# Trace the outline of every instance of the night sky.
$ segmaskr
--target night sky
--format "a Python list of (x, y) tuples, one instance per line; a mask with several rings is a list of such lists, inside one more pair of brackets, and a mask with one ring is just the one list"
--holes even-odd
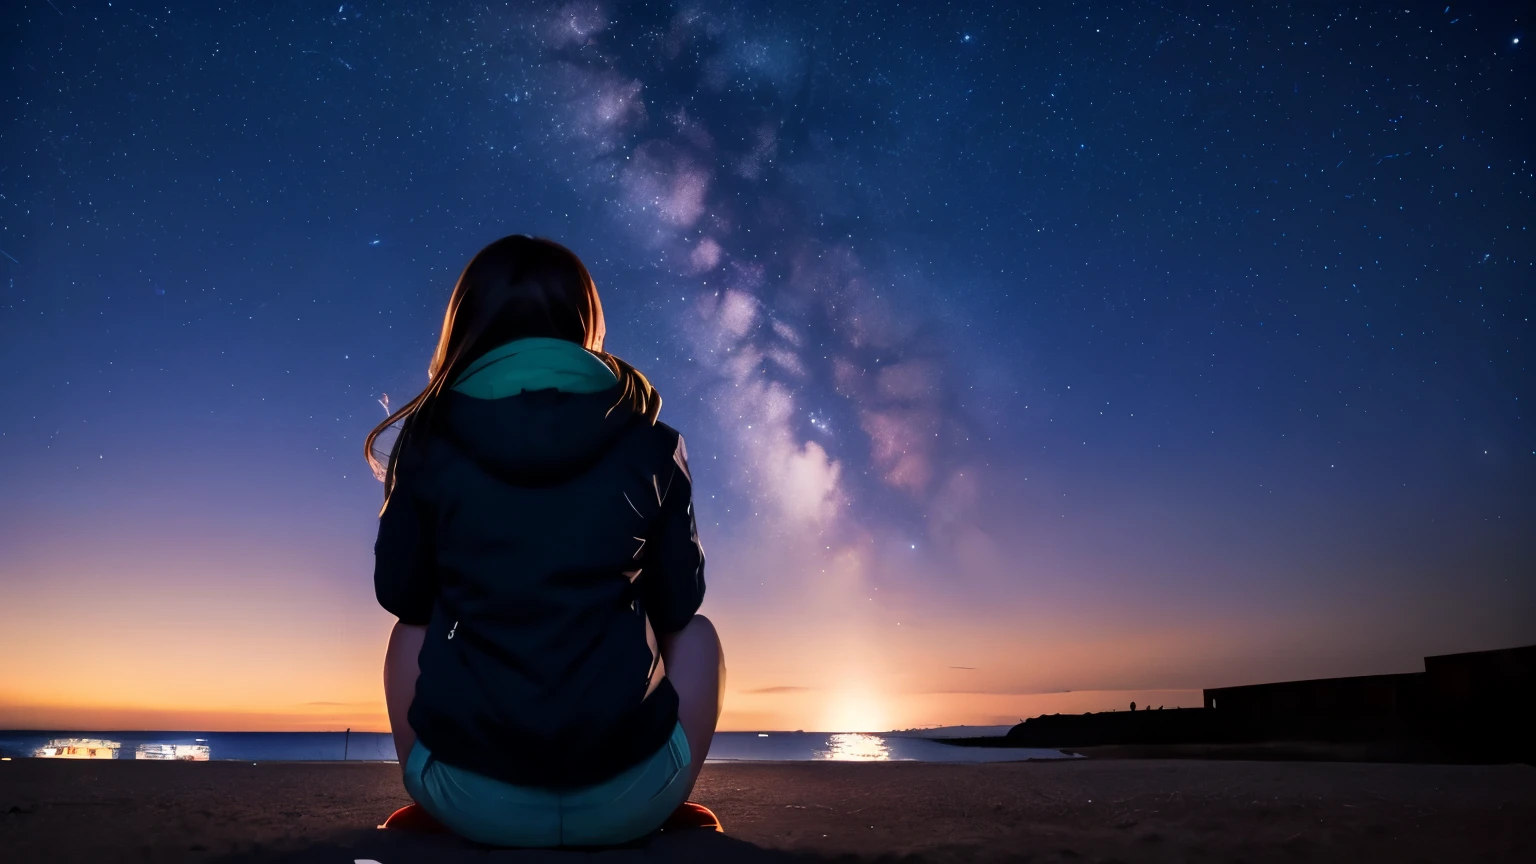
[(0, 727), (241, 729), (384, 728), (379, 666), (391, 619), (372, 599), (372, 547), (382, 490), (361, 454), (386, 392), (397, 405), (421, 388), (452, 283), (475, 250), (509, 232), (549, 236), (582, 255), (603, 293), (611, 351), (645, 371), (665, 398), (662, 418), (687, 436), (710, 591), (704, 609), (722, 630), (730, 673), (724, 728), (876, 729), (939, 723), (1004, 723), (1042, 712), (1199, 703), (1200, 687), (1416, 670), (1422, 656), (1536, 642), (1536, 431), (1533, 427), (1533, 73), (1518, 4), (1309, 4), (1228, 14), (1200, 4), (660, 3), (165, 3), (25, 0), (0, 11), (0, 251)]

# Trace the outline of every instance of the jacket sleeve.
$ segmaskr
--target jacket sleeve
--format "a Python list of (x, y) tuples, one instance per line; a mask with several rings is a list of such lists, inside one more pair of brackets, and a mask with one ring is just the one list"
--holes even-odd
[(436, 583), (434, 575), (430, 516), (413, 481), (415, 466), (398, 466), (395, 486), (380, 517), (378, 534), (374, 548), (375, 556), (374, 580), (376, 596), (381, 606), (406, 624), (424, 625), (429, 622), (436, 596)]
[(692, 484), (683, 439), (678, 435), (669, 471), (658, 472), (657, 478), (660, 513), (647, 545), (647, 564), (642, 580), (647, 614), (655, 631), (662, 634), (677, 632), (687, 625), (702, 603), (705, 590), (704, 569), (705, 558), (698, 537), (692, 502)]

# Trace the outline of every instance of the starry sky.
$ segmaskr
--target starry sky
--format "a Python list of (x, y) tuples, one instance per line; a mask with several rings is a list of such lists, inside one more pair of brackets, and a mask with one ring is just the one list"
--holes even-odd
[(687, 436), (710, 588), (704, 609), (722, 630), (730, 673), (723, 728), (856, 730), (1011, 721), (1043, 712), (1200, 703), (1200, 687), (1415, 670), (1424, 655), (1536, 642), (1536, 432), (1533, 428), (1533, 71), (1515, 5), (1313, 4), (1223, 12), (1195, 3), (409, 2), (220, 4), (25, 0), (0, 11), (0, 363), (0, 728), (385, 729), (379, 666), (391, 619), (372, 599), (372, 547), (382, 490), (361, 454), (386, 392), (398, 403), (420, 389), (452, 282), (476, 249), (509, 232), (551, 236), (584, 257), (605, 299), (610, 350), (647, 372), (666, 400), (661, 417)]

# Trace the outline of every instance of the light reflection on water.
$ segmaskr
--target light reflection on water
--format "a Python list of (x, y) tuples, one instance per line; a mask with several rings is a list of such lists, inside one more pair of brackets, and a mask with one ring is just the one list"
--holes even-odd
[(956, 746), (920, 737), (920, 733), (864, 733), (848, 732), (826, 733), (786, 732), (758, 733), (718, 732), (707, 755), (709, 762), (751, 761), (831, 761), (890, 762), (907, 761), (964, 763), (1073, 758), (1057, 750), (1042, 748), (992, 748)]
[[(0, 730), (0, 758), (42, 757), (47, 758), (166, 759), (269, 761), (349, 760), (394, 761), (393, 737), (386, 733), (225, 733), (185, 732), (41, 732)], [(1052, 749), (959, 747), (918, 737), (921, 732), (896, 733), (718, 732), (709, 750), (709, 762), (752, 761), (856, 761), (983, 762), (1073, 758)]]
[(264, 761), (393, 761), (395, 756), (392, 737), (386, 733), (259, 733), (130, 731), (126, 732), (41, 732), (0, 730), (0, 758), (87, 758), (137, 760), (204, 761), (221, 760)]
[(813, 750), (812, 760), (859, 761), (890, 761), (891, 755), (890, 748), (883, 737), (864, 733), (835, 733), (827, 736), (827, 748)]

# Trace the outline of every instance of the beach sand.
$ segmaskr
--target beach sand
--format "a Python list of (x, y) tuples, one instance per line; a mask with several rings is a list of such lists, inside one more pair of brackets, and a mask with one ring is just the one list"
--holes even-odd
[(379, 831), (373, 827), (406, 799), (393, 763), (209, 763), (16, 761), (0, 763), (0, 859), (8, 862), (292, 860), (349, 864), (363, 858), (386, 864), (471, 861), (551, 862), (911, 862), (1273, 862), (1536, 862), (1536, 768), (1521, 766), (1081, 759), (1075, 761), (965, 765), (916, 763), (728, 763), (707, 765), (694, 797), (719, 813), (728, 834), (693, 832), (659, 837), (640, 848), (591, 853), (484, 850), (452, 838)]

